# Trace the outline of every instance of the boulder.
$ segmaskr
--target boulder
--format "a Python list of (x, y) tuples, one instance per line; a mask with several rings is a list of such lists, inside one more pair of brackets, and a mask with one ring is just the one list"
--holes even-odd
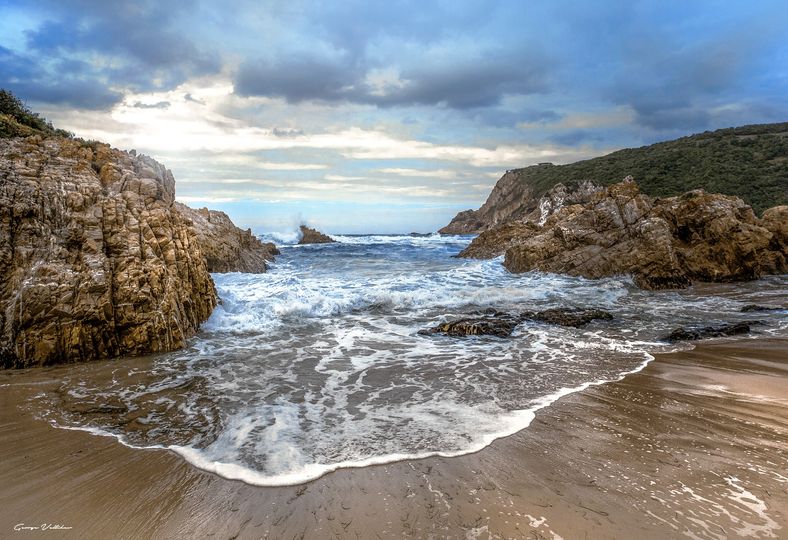
[(188, 218), (174, 208), (175, 181), (170, 171), (149, 157), (111, 149), (108, 145), (36, 135), (31, 137), (0, 139), (0, 364), (4, 367), (24, 367), (173, 350), (182, 347), (216, 306), (218, 298), (197, 238)]

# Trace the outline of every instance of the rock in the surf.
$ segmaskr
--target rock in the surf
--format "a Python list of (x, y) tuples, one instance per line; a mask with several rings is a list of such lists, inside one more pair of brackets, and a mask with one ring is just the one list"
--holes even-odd
[(741, 308), (740, 312), (760, 312), (777, 311), (786, 310), (786, 308), (781, 307), (765, 306), (753, 304), (748, 304)]
[(466, 336), (489, 335), (500, 337), (509, 337), (520, 322), (520, 318), (504, 314), (499, 314), (495, 315), (490, 315), (466, 318), (442, 323), (432, 328), (419, 331), (419, 334), (425, 335), (434, 334), (445, 334), (451, 336)]
[(301, 237), (298, 243), (301, 244), (309, 244), (332, 243), (336, 241), (331, 237), (305, 225), (301, 225), (300, 228)]
[(751, 326), (759, 324), (759, 321), (748, 321), (719, 325), (694, 328), (678, 328), (662, 338), (662, 341), (672, 342), (685, 341), (690, 341), (718, 337), (723, 337), (747, 334), (751, 332)]
[(598, 309), (557, 308), (535, 312), (525, 312), (521, 315), (521, 319), (531, 320), (563, 326), (582, 327), (595, 320), (611, 320), (614, 318), (612, 314), (606, 311)]

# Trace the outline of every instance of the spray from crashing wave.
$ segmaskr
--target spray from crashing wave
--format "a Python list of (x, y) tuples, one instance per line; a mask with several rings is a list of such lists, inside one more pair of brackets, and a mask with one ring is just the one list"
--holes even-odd
[[(729, 294), (704, 296), (682, 293), (640, 291), (626, 279), (588, 280), (535, 273), (519, 275), (508, 274), (498, 261), (477, 261), (451, 258), (469, 242), (469, 237), (377, 236), (334, 236), (338, 243), (284, 247), (276, 264), (267, 274), (214, 274), (221, 303), (188, 349), (143, 360), (133, 359), (71, 371), (57, 395), (42, 397), (52, 401), (50, 420), (60, 425), (110, 434), (133, 446), (170, 448), (200, 468), (258, 485), (280, 485), (304, 482), (341, 467), (355, 467), (433, 455), (452, 456), (478, 451), (497, 439), (528, 427), (536, 412), (561, 396), (641, 369), (655, 353), (669, 348), (656, 340), (675, 326), (747, 317), (738, 310), (746, 303), (768, 303), (786, 287), (782, 277), (737, 287)], [(615, 321), (599, 321), (580, 329), (526, 322), (517, 327), (512, 338), (476, 337), (463, 339), (418, 335), (418, 331), (435, 323), (490, 307), (506, 311), (596, 306), (615, 313)], [(786, 318), (783, 313), (762, 331), (785, 332)]]

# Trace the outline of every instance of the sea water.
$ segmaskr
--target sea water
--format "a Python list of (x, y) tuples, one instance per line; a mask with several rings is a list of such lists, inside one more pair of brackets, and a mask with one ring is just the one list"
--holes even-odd
[[(84, 365), (67, 371), (58, 391), (38, 395), (54, 425), (114, 436), (129, 446), (169, 448), (200, 468), (257, 485), (286, 485), (308, 481), (340, 467), (356, 467), (435, 455), (455, 456), (478, 451), (497, 439), (527, 428), (537, 411), (567, 394), (641, 370), (656, 353), (676, 349), (659, 339), (676, 327), (759, 319), (764, 314), (739, 312), (745, 303), (782, 303), (787, 280), (783, 277), (714, 288), (714, 293), (641, 291), (627, 277), (592, 280), (540, 273), (509, 274), (499, 259), (480, 261), (452, 257), (468, 244), (470, 236), (395, 236), (337, 236), (334, 244), (280, 246), (282, 252), (266, 274), (213, 274), (221, 303), (184, 350), (152, 357)], [(596, 321), (582, 328), (570, 328), (524, 321), (510, 338), (421, 335), (417, 331), (488, 308), (514, 313), (558, 307), (599, 308), (612, 312), (614, 321)], [(785, 312), (770, 312), (758, 332), (785, 334), (788, 318)]]

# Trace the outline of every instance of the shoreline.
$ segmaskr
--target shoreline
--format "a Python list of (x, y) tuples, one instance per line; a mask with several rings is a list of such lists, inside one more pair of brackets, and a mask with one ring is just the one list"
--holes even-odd
[[(0, 493), (6, 502), (0, 510), (0, 536), (84, 538), (188, 537), (209, 535), (243, 538), (378, 536), (499, 537), (569, 538), (681, 537), (690, 533), (703, 538), (738, 536), (777, 537), (788, 525), (788, 479), (788, 425), (788, 389), (783, 387), (788, 365), (780, 359), (788, 348), (788, 339), (767, 337), (752, 339), (697, 343), (694, 350), (659, 354), (642, 369), (619, 380), (571, 393), (540, 409), (529, 426), (474, 453), (456, 457), (428, 457), (360, 468), (341, 468), (304, 484), (279, 487), (258, 487), (195, 468), (171, 451), (133, 449), (112, 438), (55, 428), (17, 407), (36, 390), (28, 383), (6, 385), (0, 399), (0, 445), (6, 455), (0, 471)], [(18, 524), (71, 526), (71, 530), (12, 530)]]
[(288, 475), (266, 476), (246, 467), (232, 463), (209, 461), (202, 457), (200, 453), (187, 446), (169, 445), (135, 446), (122, 437), (95, 427), (64, 426), (51, 424), (53, 428), (87, 433), (94, 436), (112, 439), (124, 447), (135, 450), (153, 450), (170, 452), (201, 471), (213, 474), (224, 480), (241, 482), (252, 487), (270, 488), (299, 486), (316, 481), (334, 472), (346, 469), (360, 469), (409, 461), (417, 461), (436, 458), (456, 458), (472, 455), (483, 451), (498, 440), (513, 436), (529, 427), (539, 412), (552, 406), (557, 402), (571, 395), (583, 392), (589, 388), (618, 382), (645, 369), (656, 358), (651, 353), (643, 353), (648, 357), (633, 370), (621, 373), (616, 379), (601, 379), (583, 383), (576, 387), (560, 389), (553, 393), (538, 399), (531, 408), (511, 411), (513, 415), (527, 417), (526, 424), (489, 435), (481, 444), (467, 450), (460, 450), (452, 452), (432, 451), (421, 454), (388, 454), (355, 461), (349, 461), (326, 465), (311, 465), (319, 471), (310, 476), (304, 476), (297, 480), (290, 477), (298, 477), (307, 473), (295, 473)]

